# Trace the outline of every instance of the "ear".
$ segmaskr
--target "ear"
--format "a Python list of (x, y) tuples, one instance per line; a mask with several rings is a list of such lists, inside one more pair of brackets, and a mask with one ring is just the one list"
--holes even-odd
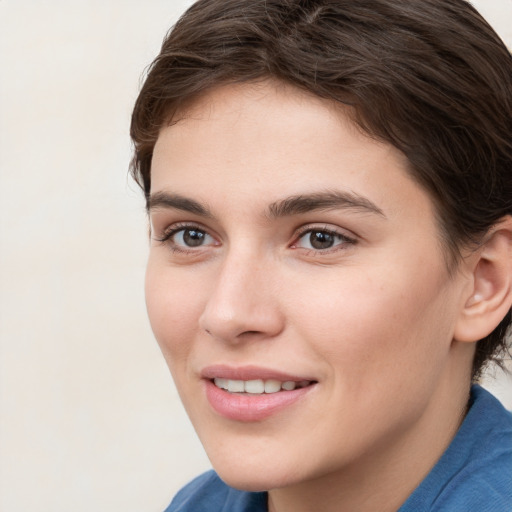
[(512, 306), (512, 216), (507, 216), (500, 220), (487, 234), (481, 247), (473, 254), (469, 258), (471, 274), (473, 284), (455, 328), (454, 339), (463, 342), (476, 342), (490, 334), (498, 325), (505, 316)]

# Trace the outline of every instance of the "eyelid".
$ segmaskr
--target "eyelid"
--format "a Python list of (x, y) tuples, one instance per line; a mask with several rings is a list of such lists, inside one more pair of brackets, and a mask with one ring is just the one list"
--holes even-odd
[[(326, 253), (338, 250), (347, 245), (355, 245), (358, 241), (358, 237), (352, 233), (348, 235), (347, 230), (341, 228), (328, 225), (308, 224), (303, 226), (296, 231), (293, 237), (293, 241), (290, 247), (296, 249), (303, 249), (319, 253)], [(299, 247), (298, 244), (299, 240), (309, 233), (316, 231), (319, 232), (324, 232), (340, 238), (342, 239), (342, 243), (337, 244), (330, 248), (324, 249), (308, 249)]]
[[(196, 222), (177, 222), (172, 224), (164, 229), (162, 235), (158, 237), (154, 237), (154, 240), (163, 244), (170, 243), (172, 242), (172, 237), (182, 230), (195, 230), (203, 232), (209, 236), (216, 241), (216, 245), (221, 245), (218, 241), (216, 236), (211, 233), (209, 229)], [(195, 249), (191, 247), (187, 249), (188, 248), (183, 248), (184, 251), (190, 250), (192, 251), (200, 249), (206, 246), (200, 246)], [(178, 247), (175, 243), (173, 246), (176, 248)]]
[[(326, 254), (337, 251), (347, 249), (347, 246), (354, 245), (358, 242), (358, 237), (348, 230), (335, 226), (323, 224), (315, 224), (311, 223), (300, 227), (295, 232), (293, 236), (292, 243), (288, 246), (291, 248), (318, 254)], [(211, 230), (199, 223), (194, 221), (180, 221), (172, 224), (166, 227), (160, 236), (153, 236), (155, 241), (168, 246), (174, 251), (179, 252), (197, 252), (208, 247), (217, 246), (221, 245), (216, 235), (212, 234)], [(328, 233), (340, 239), (340, 242), (331, 247), (325, 249), (305, 248), (298, 245), (301, 238), (308, 234), (315, 231)], [(195, 247), (189, 247), (176, 244), (171, 238), (181, 231), (186, 229), (200, 231), (211, 237), (214, 242)]]

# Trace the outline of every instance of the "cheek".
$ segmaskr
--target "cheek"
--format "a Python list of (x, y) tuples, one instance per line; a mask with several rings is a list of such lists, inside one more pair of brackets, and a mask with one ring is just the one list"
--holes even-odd
[(367, 273), (365, 277), (355, 279), (347, 275), (330, 283), (321, 290), (309, 294), (308, 305), (297, 303), (295, 315), (303, 331), (307, 332), (310, 342), (335, 371), (342, 370), (347, 385), (360, 386), (362, 381), (371, 383), (376, 378), (393, 379), (402, 374), (406, 379), (408, 373), (428, 372), (430, 368), (424, 364), (426, 356), (432, 362), (431, 369), (437, 373), (436, 361), (445, 355), (450, 346), (452, 324), (446, 292), (441, 281), (435, 280), (435, 273), (418, 273), (403, 267), (400, 273), (380, 272)]
[[(380, 275), (352, 281), (348, 278), (337, 281), (343, 286), (329, 286), (310, 296), (309, 308), (297, 305), (294, 317), (302, 336), (307, 342), (311, 357), (320, 358), (328, 376), (324, 381), (330, 404), (339, 404), (319, 414), (330, 417), (332, 429), (328, 435), (336, 436), (342, 422), (352, 426), (346, 431), (343, 443), (358, 449), (364, 449), (358, 436), (363, 429), (367, 434), (366, 439), (377, 440), (383, 429), (404, 427), (420, 415), (437, 385), (451, 345), (451, 313), (446, 312), (446, 293), (425, 274), (420, 287), (409, 286), (412, 273), (402, 281)], [(339, 450), (345, 450), (344, 445), (339, 445)], [(353, 425), (360, 425), (354, 430)]]
[(172, 371), (178, 362), (184, 360), (191, 349), (191, 342), (198, 328), (198, 321), (201, 310), (201, 297), (199, 287), (191, 286), (190, 279), (183, 283), (172, 269), (166, 269), (154, 264), (150, 261), (147, 267), (145, 285), (146, 304), (151, 327), (168, 365)]

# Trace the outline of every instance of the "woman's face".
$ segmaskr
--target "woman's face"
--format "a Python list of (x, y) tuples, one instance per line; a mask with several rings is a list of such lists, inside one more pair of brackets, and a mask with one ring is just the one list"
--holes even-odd
[(404, 437), (418, 435), (442, 413), (435, 405), (447, 391), (451, 365), (453, 333), (468, 281), (460, 272), (449, 278), (430, 198), (406, 173), (406, 159), (395, 148), (371, 139), (356, 129), (343, 109), (288, 86), (271, 83), (221, 87), (201, 97), (181, 113), (179, 122), (162, 129), (153, 156), (150, 214), (152, 239), (146, 278), (147, 305), (151, 324), (187, 411), (215, 468), (224, 480), (237, 487), (256, 490), (287, 486), (346, 470), (395, 448)]

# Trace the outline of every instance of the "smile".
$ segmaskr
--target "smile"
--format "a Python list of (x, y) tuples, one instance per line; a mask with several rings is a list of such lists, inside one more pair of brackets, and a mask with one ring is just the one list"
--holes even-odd
[(304, 388), (311, 385), (313, 381), (303, 380), (298, 382), (290, 380), (285, 381), (281, 381), (273, 379), (263, 380), (264, 379), (242, 380), (234, 380), (223, 378), (214, 378), (213, 381), (216, 387), (227, 391), (230, 393), (242, 393), (255, 395), (270, 394), (282, 391), (292, 391), (298, 388)]
[(286, 411), (292, 412), (295, 405), (305, 400), (307, 396), (314, 396), (320, 382), (305, 375), (294, 375), (271, 369), (253, 366), (233, 367), (222, 365), (215, 365), (202, 369), (201, 374), (206, 398), (215, 413), (229, 420), (240, 422), (254, 422), (265, 420), (277, 414), (282, 414)]

